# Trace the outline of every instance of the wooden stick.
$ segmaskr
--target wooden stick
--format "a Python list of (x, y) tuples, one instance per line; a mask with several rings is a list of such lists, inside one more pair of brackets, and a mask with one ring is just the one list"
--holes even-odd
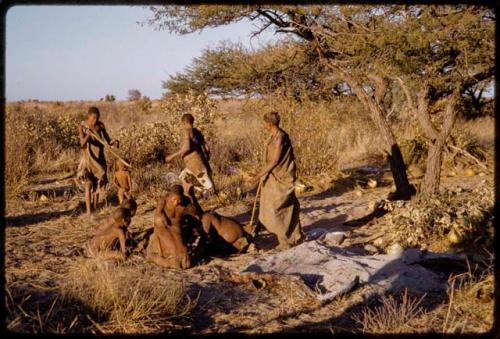
[(461, 152), (461, 153), (475, 161), (479, 166), (486, 170), (488, 170), (488, 168), (478, 159), (468, 152), (462, 149), (452, 145), (447, 145), (447, 147), (454, 149), (459, 152)]
[(259, 181), (259, 183), (256, 194), (254, 201), (251, 217), (249, 224), (249, 226), (252, 226), (253, 224), (255, 213), (257, 201), (260, 194), (261, 189), (262, 181)]
[(106, 149), (110, 151), (110, 153), (114, 155), (116, 157), (123, 163), (128, 167), (131, 168), (132, 166), (121, 157), (106, 143), (96, 134), (93, 132), (94, 131), (84, 124), (83, 125), (95, 139), (101, 143)]

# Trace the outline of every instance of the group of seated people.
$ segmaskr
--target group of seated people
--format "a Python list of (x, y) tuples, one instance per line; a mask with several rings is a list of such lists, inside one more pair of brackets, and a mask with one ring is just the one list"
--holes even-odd
[[(246, 251), (252, 242), (251, 231), (234, 220), (220, 215), (213, 211), (205, 212), (198, 203), (191, 185), (173, 185), (163, 197), (159, 199), (154, 214), (154, 230), (149, 239), (146, 251), (146, 259), (163, 267), (187, 269), (193, 266), (205, 256), (218, 253), (240, 253)], [(123, 200), (119, 205), (99, 228), (87, 247), (87, 254), (92, 257), (98, 256), (104, 259), (125, 259), (128, 255), (127, 247), (128, 227), (137, 210), (137, 203), (131, 198)]]

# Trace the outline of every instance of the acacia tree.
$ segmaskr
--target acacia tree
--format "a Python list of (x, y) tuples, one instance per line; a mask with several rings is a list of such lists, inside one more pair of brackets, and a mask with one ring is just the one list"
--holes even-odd
[[(272, 27), (276, 33), (288, 34), (298, 38), (312, 51), (316, 52), (316, 59), (345, 81), (368, 110), (375, 125), (384, 139), (383, 149), (387, 155), (396, 186), (395, 198), (408, 199), (415, 191), (407, 177), (405, 164), (398, 145), (386, 118), (391, 100), (390, 87), (395, 85), (394, 79), (398, 80), (399, 84), (404, 84), (403, 77), (410, 77), (422, 80), (429, 69), (437, 70), (433, 74), (445, 75), (450, 69), (459, 69), (453, 61), (457, 53), (453, 48), (434, 48), (435, 44), (440, 44), (439, 35), (441, 27), (474, 26), (474, 18), (489, 21), (494, 19), (492, 11), (487, 8), (471, 6), (454, 6), (442, 17), (428, 21), (436, 11), (436, 6), (235, 6), (221, 6), (201, 5), (188, 7), (174, 6), (154, 7), (150, 23), (177, 33), (183, 34), (227, 24), (247, 18), (259, 24), (254, 35)], [(442, 146), (453, 125), (455, 103), (465, 84), (479, 78), (473, 75), (469, 77), (454, 77), (463, 83), (449, 101), (449, 113), (440, 138), (433, 141), (436, 146), (428, 153), (431, 165), (428, 170), (434, 168), (441, 160)], [(437, 97), (444, 97), (454, 91), (444, 87), (433, 94)], [(434, 179), (430, 193), (436, 193), (436, 175), (432, 174), (426, 180), (427, 184)], [(464, 18), (470, 20), (464, 25), (459, 21)], [(440, 62), (442, 66), (440, 71), (434, 66)], [(421, 61), (416, 63), (409, 62), (412, 58)], [(428, 120), (419, 118), (420, 124)], [(421, 111), (428, 110), (422, 106)]]
[(130, 89), (128, 92), (128, 100), (131, 101), (136, 101), (140, 100), (142, 96), (141, 92), (137, 89)]
[(193, 59), (192, 64), (163, 83), (163, 87), (170, 93), (186, 93), (190, 91), (226, 96), (246, 96), (278, 94), (292, 97), (300, 101), (304, 98), (312, 100), (327, 99), (343, 94), (349, 94), (349, 88), (345, 86), (344, 82), (328, 74), (324, 66), (317, 62), (315, 55), (301, 43), (294, 41), (280, 41), (275, 44), (270, 44), (258, 50), (249, 50), (243, 47), (240, 43), (234, 44), (223, 42), (218, 46), (204, 50), (201, 56)]
[[(427, 140), (428, 148), (427, 164), (424, 179), (420, 189), (423, 194), (438, 194), (443, 151), (457, 116), (457, 108), (462, 98), (478, 87), (484, 87), (484, 83), (491, 81), (494, 75), (494, 18), (492, 10), (484, 7), (456, 5), (458, 6), (442, 6), (410, 7), (404, 10), (406, 14), (405, 25), (390, 37), (395, 41), (405, 41), (405, 44), (399, 44), (399, 53), (394, 52), (387, 63), (387, 68), (402, 88), (407, 101), (407, 106), (421, 126)], [(410, 33), (418, 31), (418, 35)]]

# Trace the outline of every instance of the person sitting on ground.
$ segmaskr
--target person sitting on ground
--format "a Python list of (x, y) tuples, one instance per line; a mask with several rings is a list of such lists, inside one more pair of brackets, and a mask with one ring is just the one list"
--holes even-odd
[[(125, 245), (127, 229), (131, 220), (130, 210), (119, 207), (113, 211), (112, 220), (107, 220), (105, 224), (100, 229), (96, 235), (89, 242), (87, 249), (89, 256), (94, 257), (99, 256), (104, 259), (120, 259), (122, 260), (126, 258), (126, 247)], [(116, 249), (118, 241), (120, 250)]]
[(147, 249), (146, 256), (147, 259), (161, 266), (169, 268), (179, 268), (186, 269), (191, 267), (191, 260), (188, 248), (185, 244), (182, 227), (184, 215), (188, 213), (193, 213), (197, 215), (195, 210), (192, 204), (183, 205), (184, 196), (182, 187), (178, 185), (174, 185), (167, 194), (167, 195), (160, 200), (157, 205), (154, 216), (154, 231), (152, 236), (156, 243), (156, 253), (153, 249), (151, 240)]
[(194, 117), (190, 114), (184, 114), (181, 118), (182, 134), (183, 132), (181, 147), (178, 151), (166, 157), (165, 161), (168, 163), (179, 156), (182, 158), (185, 167), (178, 177), (182, 182), (186, 182), (188, 176), (191, 175), (198, 181), (205, 193), (211, 192), (216, 193), (212, 178), (212, 172), (209, 163), (209, 159), (210, 153), (209, 148), (201, 132), (197, 129), (193, 127), (194, 121)]
[(116, 170), (114, 174), (114, 178), (113, 185), (117, 188), (118, 194), (119, 203), (121, 204), (124, 199), (130, 199), (132, 196), (131, 191), (132, 193), (132, 187), (131, 174), (128, 168), (121, 160), (117, 159), (115, 163)]
[(230, 218), (222, 216), (214, 212), (207, 213), (204, 213), (202, 217), (202, 226), (204, 231), (208, 236), (209, 240), (219, 237), (223, 239), (226, 242), (230, 244), (240, 252), (242, 252), (247, 249), (250, 244), (250, 237), (241, 224)]
[[(129, 210), (131, 218), (135, 216), (137, 208), (137, 204), (135, 200), (133, 199), (126, 199), (117, 207), (123, 208)], [(110, 215), (105, 217), (105, 221), (99, 226), (98, 227), (96, 231), (97, 233), (102, 231), (114, 222), (113, 215)]]

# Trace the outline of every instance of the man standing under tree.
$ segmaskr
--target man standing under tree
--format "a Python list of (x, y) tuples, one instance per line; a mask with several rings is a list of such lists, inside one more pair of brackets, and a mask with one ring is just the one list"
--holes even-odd
[(287, 133), (279, 127), (280, 117), (277, 112), (271, 112), (264, 115), (263, 120), (263, 126), (271, 135), (267, 142), (265, 153), (265, 165), (262, 171), (253, 178), (251, 182), (254, 186), (260, 181), (261, 188), (259, 214), (259, 220), (264, 226), (268, 230), (276, 235), (278, 239), (280, 249), (287, 249), (301, 242), (304, 238), (299, 218), (300, 208), (299, 202), (295, 194), (296, 168), (294, 155), (290, 139)]
[(92, 203), (95, 210), (99, 200), (99, 192), (107, 185), (107, 166), (104, 151), (104, 145), (101, 141), (105, 142), (110, 146), (116, 144), (117, 148), (120, 145), (118, 140), (112, 141), (106, 130), (104, 123), (99, 120), (100, 114), (98, 107), (90, 107), (87, 116), (87, 120), (82, 122), (79, 126), (79, 133), (80, 145), (82, 149), (82, 155), (77, 172), (77, 178), (83, 180), (85, 185), (85, 197), (87, 216), (90, 222), (91, 218)]

